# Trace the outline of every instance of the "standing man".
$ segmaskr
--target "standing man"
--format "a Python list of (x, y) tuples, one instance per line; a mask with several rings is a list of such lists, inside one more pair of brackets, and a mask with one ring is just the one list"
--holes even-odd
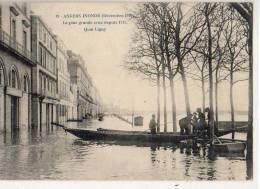
[(194, 115), (190, 114), (185, 117), (179, 120), (179, 124), (181, 132), (181, 135), (189, 135), (191, 131), (191, 126), (192, 116)]
[(149, 124), (149, 128), (151, 132), (151, 134), (156, 134), (156, 126), (157, 124), (155, 120), (155, 116), (153, 113), (152, 118), (153, 119), (151, 119)]

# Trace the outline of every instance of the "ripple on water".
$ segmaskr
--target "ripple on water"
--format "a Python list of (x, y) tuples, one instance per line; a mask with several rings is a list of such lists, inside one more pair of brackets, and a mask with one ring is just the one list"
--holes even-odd
[[(53, 130), (31, 133), (25, 132), (19, 134), (18, 139), (13, 137), (0, 135), (0, 179), (39, 179), (102, 180), (106, 179), (111, 180), (152, 180), (156, 179), (161, 180), (246, 180), (246, 164), (244, 155), (236, 157), (223, 156), (209, 154), (207, 150), (192, 151), (191, 149), (181, 149), (176, 146), (166, 145), (137, 144), (119, 143), (114, 141), (108, 142), (101, 141), (97, 142), (80, 140), (69, 134), (66, 135), (62, 129), (53, 129)], [(122, 126), (121, 122), (112, 118), (107, 118), (102, 122), (92, 122), (92, 129), (99, 127), (108, 127), (113, 120), (113, 128), (120, 129), (126, 128), (133, 129), (127, 125)], [(80, 127), (86, 127), (83, 122)]]

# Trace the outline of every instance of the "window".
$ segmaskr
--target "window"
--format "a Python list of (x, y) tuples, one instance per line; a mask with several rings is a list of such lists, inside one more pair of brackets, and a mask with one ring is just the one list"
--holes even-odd
[(50, 80), (48, 80), (48, 91), (50, 91)]
[(44, 43), (46, 43), (47, 37), (46, 32), (44, 32)]
[(24, 82), (23, 87), (24, 85), (24, 90), (25, 92), (29, 92), (29, 85), (28, 76), (25, 75), (24, 78)]
[(2, 66), (0, 64), (0, 85), (3, 85), (4, 83), (4, 74)]
[(43, 65), (46, 69), (46, 50), (44, 48), (43, 55), (44, 55), (43, 58)]
[(16, 40), (16, 20), (15, 19), (11, 19), (11, 37), (14, 39), (12, 40)]
[(39, 47), (39, 61), (42, 66), (43, 64), (43, 51), (42, 47)]
[(42, 93), (42, 75), (40, 73), (40, 80), (39, 85), (40, 93)]
[(23, 31), (23, 46), (25, 52), (27, 49), (27, 32), (25, 31)]
[(52, 51), (53, 46), (52, 48), (52, 40), (50, 40), (50, 48)]
[(44, 76), (44, 93), (46, 90), (46, 82), (47, 80)]
[(10, 73), (10, 78), (9, 82), (11, 87), (14, 88), (18, 88), (17, 85), (18, 79), (17, 78), (17, 74), (15, 70), (13, 68)]
[(53, 92), (52, 81), (50, 81), (50, 89), (52, 95)]
[(52, 69), (53, 67), (53, 73), (56, 74), (56, 62), (54, 58), (52, 59), (53, 65)]
[(39, 28), (38, 26), (39, 32), (39, 37), (41, 41), (42, 39), (42, 27), (39, 23)]
[(49, 55), (50, 54), (46, 53), (46, 68), (49, 69)]

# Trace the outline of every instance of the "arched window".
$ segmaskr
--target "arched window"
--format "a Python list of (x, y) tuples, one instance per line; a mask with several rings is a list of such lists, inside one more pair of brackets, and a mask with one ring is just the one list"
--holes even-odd
[(11, 87), (16, 88), (17, 86), (17, 81), (16, 74), (15, 70), (12, 70), (11, 73)]
[(10, 87), (14, 88), (18, 88), (18, 77), (17, 72), (13, 69), (12, 69), (9, 76), (9, 83)]
[(4, 85), (4, 70), (2, 65), (0, 62), (0, 85)]
[(19, 76), (18, 72), (15, 66), (13, 66), (10, 71), (9, 74), (9, 85), (10, 87), (20, 89), (20, 85)]

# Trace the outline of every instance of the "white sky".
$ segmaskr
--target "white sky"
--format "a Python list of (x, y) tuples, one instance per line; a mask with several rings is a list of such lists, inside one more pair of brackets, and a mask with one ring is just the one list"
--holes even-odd
[[(47, 24), (65, 43), (67, 47), (76, 53), (81, 54), (85, 61), (90, 74), (105, 103), (109, 104), (112, 102), (124, 108), (132, 109), (134, 105), (135, 110), (156, 110), (156, 87), (154, 87), (147, 81), (143, 81), (141, 76), (130, 74), (122, 67), (124, 58), (127, 54), (129, 45), (131, 41), (131, 37), (134, 27), (132, 24), (122, 25), (116, 25), (108, 27), (106, 32), (84, 32), (82, 26), (67, 26), (62, 24), (62, 19), (57, 19), (56, 14), (63, 15), (69, 13), (86, 13), (125, 14), (127, 9), (132, 4), (122, 3), (89, 3), (85, 2), (77, 3), (67, 3), (32, 3), (31, 7), (34, 13), (40, 15)], [(247, 81), (236, 85), (234, 92), (235, 100), (235, 108), (238, 110), (247, 110)], [(200, 89), (194, 85), (194, 81), (188, 80), (189, 84), (190, 100), (192, 110), (201, 105), (201, 98)], [(220, 104), (219, 105), (221, 110), (229, 110), (229, 98), (228, 100), (229, 91), (226, 84), (222, 84), (219, 89), (220, 93)], [(185, 110), (183, 90), (181, 83), (176, 83), (176, 92), (177, 110)], [(168, 94), (169, 109), (170, 111), (170, 99)]]

